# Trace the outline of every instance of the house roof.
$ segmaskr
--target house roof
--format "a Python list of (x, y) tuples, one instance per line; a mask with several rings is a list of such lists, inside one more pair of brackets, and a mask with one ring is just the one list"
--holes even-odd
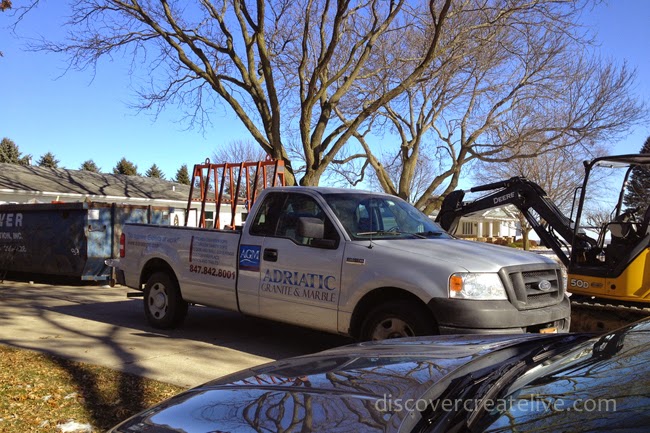
[[(516, 215), (517, 209), (514, 205), (507, 205), (502, 207), (496, 208), (488, 209), (484, 211), (469, 215), (462, 216), (463, 218), (471, 220), (484, 220), (488, 219), (510, 221), (517, 221), (518, 219)], [(438, 216), (439, 210), (434, 210), (430, 215), (434, 218)]]
[(492, 219), (509, 220), (517, 220), (516, 214), (517, 210), (515, 206), (511, 205), (507, 205), (503, 207), (490, 209), (479, 215), (485, 218)]
[(89, 196), (104, 196), (134, 198), (187, 201), (190, 186), (159, 179), (136, 176), (118, 175), (78, 170), (56, 169), (34, 166), (23, 166), (15, 164), (0, 163), (0, 190), (5, 190), (32, 192), (42, 192), (66, 194), (79, 194)]

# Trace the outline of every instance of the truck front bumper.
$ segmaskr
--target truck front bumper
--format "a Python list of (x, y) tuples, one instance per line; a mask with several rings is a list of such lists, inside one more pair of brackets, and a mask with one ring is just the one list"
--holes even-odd
[(492, 334), (538, 332), (542, 330), (555, 328), (558, 332), (569, 332), (571, 309), (569, 299), (565, 296), (561, 302), (555, 305), (526, 310), (517, 310), (509, 301), (490, 301), (447, 299), (433, 298), (428, 305), (437, 321), (440, 334)]

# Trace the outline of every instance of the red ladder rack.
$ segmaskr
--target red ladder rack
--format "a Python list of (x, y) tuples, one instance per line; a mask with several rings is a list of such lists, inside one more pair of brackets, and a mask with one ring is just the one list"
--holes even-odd
[[(204, 164), (195, 164), (191, 181), (187, 207), (185, 214), (185, 226), (187, 226), (193, 202), (201, 202), (201, 209), (198, 227), (206, 228), (205, 217), (205, 209), (207, 201), (216, 203), (216, 218), (214, 228), (220, 228), (220, 213), (221, 203), (229, 203), (231, 207), (231, 224), (227, 227), (234, 230), (235, 224), (236, 209), (240, 199), (242, 175), (245, 179), (245, 204), (249, 211), (260, 191), (270, 186), (285, 186), (284, 161), (279, 160), (251, 161), (247, 162), (212, 164), (207, 157)], [(214, 189), (214, 198), (210, 193), (210, 179), (214, 179), (215, 186), (219, 178), (219, 187)], [(224, 195), (225, 185), (228, 185), (230, 194)], [(198, 197), (194, 197), (196, 187), (199, 191)], [(272, 167), (272, 175), (269, 171)]]

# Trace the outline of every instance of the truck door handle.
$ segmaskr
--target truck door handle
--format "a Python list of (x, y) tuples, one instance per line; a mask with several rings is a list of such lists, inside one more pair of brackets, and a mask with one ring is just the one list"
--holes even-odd
[(264, 249), (263, 258), (266, 261), (276, 262), (278, 257), (278, 251), (275, 249)]

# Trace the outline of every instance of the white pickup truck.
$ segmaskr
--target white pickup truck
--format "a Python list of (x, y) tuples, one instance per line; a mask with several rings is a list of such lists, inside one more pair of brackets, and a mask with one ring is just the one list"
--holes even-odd
[(320, 187), (281, 187), (264, 189), (241, 230), (221, 230), (136, 224), (125, 225), (121, 241), (121, 258), (106, 263), (117, 268), (118, 282), (144, 292), (144, 309), (149, 323), (158, 329), (178, 326), (186, 315), (190, 303), (237, 311), (249, 315), (368, 340), (437, 333), (490, 333), (567, 332), (570, 324), (570, 307), (558, 263), (539, 255), (488, 244), (459, 240), (449, 235), (422, 213), (403, 200), (386, 194)]

